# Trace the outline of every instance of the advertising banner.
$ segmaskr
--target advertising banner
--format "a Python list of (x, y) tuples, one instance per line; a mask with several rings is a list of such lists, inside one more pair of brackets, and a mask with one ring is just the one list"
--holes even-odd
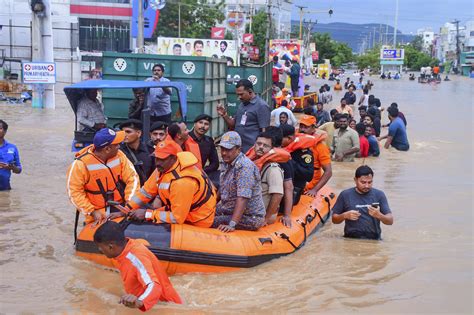
[(380, 52), (380, 59), (399, 60), (403, 60), (404, 58), (404, 49), (381, 49)]
[(301, 42), (296, 39), (276, 39), (274, 40), (270, 40), (269, 61), (273, 59), (274, 56), (278, 56), (280, 60), (287, 60), (291, 61), (295, 58), (300, 62), (302, 54), (301, 47)]
[[(153, 9), (146, 0), (144, 3), (144, 38), (152, 38), (153, 33), (158, 23), (160, 11)], [(138, 0), (133, 0), (132, 5), (132, 21), (131, 25), (132, 37), (137, 37), (138, 33)]]
[(236, 45), (236, 41), (232, 40), (197, 39), (189, 38), (180, 38), (158, 37), (157, 44), (156, 53), (160, 55), (170, 55), (193, 56), (199, 56), (219, 58), (226, 58), (229, 65), (236, 65), (238, 51)]
[(243, 36), (243, 42), (246, 44), (252, 44), (254, 39), (254, 38), (253, 34), (245, 33)]
[(211, 30), (211, 38), (214, 39), (224, 39), (225, 35), (225, 28), (223, 27), (212, 27)]

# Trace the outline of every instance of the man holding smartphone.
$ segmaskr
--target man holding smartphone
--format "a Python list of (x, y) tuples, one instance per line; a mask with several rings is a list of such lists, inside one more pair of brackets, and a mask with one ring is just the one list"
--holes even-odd
[(333, 208), (332, 223), (339, 224), (345, 221), (344, 236), (352, 238), (381, 240), (381, 231), (380, 222), (386, 225), (393, 225), (393, 217), (386, 197), (383, 191), (373, 188), (372, 187), (374, 173), (369, 166), (364, 165), (357, 168), (354, 179), (356, 187), (342, 191), (337, 200)]
[(11, 173), (20, 174), (22, 169), (20, 161), (19, 153), (17, 147), (13, 144), (6, 141), (5, 136), (8, 129), (8, 124), (4, 121), (0, 119), (0, 191), (5, 190), (11, 190), (10, 181)]

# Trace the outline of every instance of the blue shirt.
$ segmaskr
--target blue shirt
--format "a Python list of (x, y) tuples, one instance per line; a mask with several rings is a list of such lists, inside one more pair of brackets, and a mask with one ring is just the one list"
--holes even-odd
[(408, 151), (409, 149), (409, 144), (407, 136), (406, 129), (405, 125), (403, 121), (400, 117), (396, 117), (395, 119), (391, 121), (389, 128), (388, 133), (389, 136), (393, 137), (391, 144), (392, 146), (398, 150), (403, 151)]
[(369, 135), (371, 136), (367, 137), (369, 144), (369, 156), (375, 156), (375, 157), (379, 156), (380, 153), (379, 146), (377, 139), (374, 135)]
[[(165, 92), (162, 88), (150, 88), (148, 95), (147, 105), (151, 108), (151, 116), (162, 116), (170, 114), (172, 112), (171, 107), (171, 96)], [(169, 82), (170, 80), (166, 78), (162, 77), (158, 82)], [(147, 82), (156, 80), (153, 78), (149, 78), (145, 80)]]
[(383, 191), (373, 188), (367, 194), (359, 194), (354, 187), (341, 192), (332, 210), (336, 214), (341, 214), (348, 211), (353, 210), (359, 211), (361, 215), (358, 219), (354, 221), (345, 219), (344, 236), (348, 237), (372, 239), (380, 239), (381, 235), (380, 220), (377, 219), (369, 215), (367, 205), (374, 203), (379, 203), (380, 212), (383, 214), (391, 213), (386, 196)]
[[(18, 150), (16, 146), (4, 140), (3, 146), (0, 146), (0, 162), (9, 164), (13, 164), (21, 170), (21, 166), (19, 154)], [(11, 170), (0, 169), (0, 190), (11, 190), (10, 184)]]

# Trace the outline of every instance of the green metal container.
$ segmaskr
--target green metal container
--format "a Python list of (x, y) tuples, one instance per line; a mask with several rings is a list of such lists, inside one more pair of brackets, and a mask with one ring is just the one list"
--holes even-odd
[[(210, 130), (210, 135), (214, 137), (221, 135), (224, 131), (224, 126), (217, 114), (216, 105), (220, 101), (224, 104), (226, 97), (226, 60), (205, 57), (183, 56), (173, 56), (103, 52), (103, 78), (114, 80), (144, 80), (152, 76), (152, 68), (154, 64), (163, 64), (165, 68), (164, 76), (172, 81), (183, 82), (187, 87), (187, 106), (188, 110), (186, 121), (190, 127), (195, 117), (204, 113), (210, 115), (213, 119)], [(106, 115), (109, 119), (109, 126), (127, 118), (129, 105), (133, 98), (132, 91), (103, 90), (103, 102)], [(176, 114), (178, 106), (176, 92), (171, 95), (172, 115), (172, 120), (179, 120)]]
[(240, 102), (235, 92), (235, 87), (238, 81), (242, 79), (249, 79), (253, 84), (255, 93), (259, 95), (263, 99), (271, 106), (272, 88), (272, 74), (273, 62), (269, 62), (261, 66), (251, 67), (227, 67), (226, 94), (227, 92), (227, 111), (230, 116), (234, 116), (238, 106), (239, 106)]

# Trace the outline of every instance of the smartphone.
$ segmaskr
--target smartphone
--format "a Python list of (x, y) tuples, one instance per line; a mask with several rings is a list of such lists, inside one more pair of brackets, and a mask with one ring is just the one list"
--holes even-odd
[(377, 202), (373, 203), (372, 202), (371, 206), (377, 208), (379, 207), (379, 203)]

